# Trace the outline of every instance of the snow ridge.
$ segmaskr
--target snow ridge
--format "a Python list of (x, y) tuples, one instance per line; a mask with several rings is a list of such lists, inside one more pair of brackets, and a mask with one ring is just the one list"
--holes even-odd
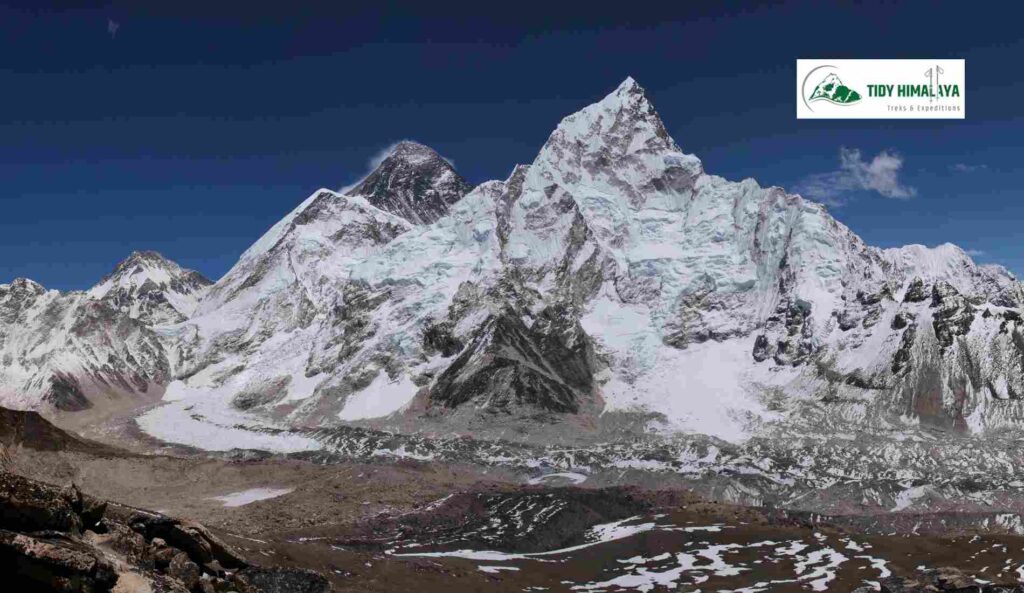
[(735, 183), (710, 174), (671, 138), (644, 90), (631, 77), (602, 100), (562, 119), (532, 163), (514, 168), (509, 178), (471, 188), (437, 152), (416, 143), (400, 143), (366, 179), (344, 194), (320, 189), (259, 239), (181, 322), (158, 326), (172, 378), (165, 396), (181, 414), (195, 406), (211, 417), (273, 418), (291, 425), (362, 423), (417, 429), (424, 421), (458, 430), (540, 429), (546, 423), (573, 422), (592, 427), (619, 417), (644, 417), (646, 430), (704, 433), (734, 442), (778, 429), (912, 430), (925, 425), (975, 433), (1024, 423), (1024, 336), (1020, 314), (1024, 293), (1018, 280), (998, 266), (979, 266), (955, 245), (879, 249), (867, 245), (819, 204), (748, 179)]

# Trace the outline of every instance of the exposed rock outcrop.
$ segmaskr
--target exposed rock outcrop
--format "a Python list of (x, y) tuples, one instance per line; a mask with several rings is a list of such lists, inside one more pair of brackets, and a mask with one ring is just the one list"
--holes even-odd
[(471, 190), (472, 186), (456, 173), (453, 167), (432, 149), (416, 142), (402, 141), (395, 145), (375, 169), (357, 185), (348, 191), (349, 195), (365, 197), (371, 205), (401, 217), (415, 224), (431, 224), (447, 213), (449, 207)]
[(62, 593), (95, 593), (145, 590), (172, 593), (201, 593), (235, 591), (239, 593), (326, 593), (332, 588), (322, 575), (307, 571), (254, 566), (199, 524), (145, 511), (118, 506), (108, 513), (108, 504), (84, 494), (74, 484), (62, 489), (0, 470), (0, 565), (5, 566), (4, 587), (10, 590)]

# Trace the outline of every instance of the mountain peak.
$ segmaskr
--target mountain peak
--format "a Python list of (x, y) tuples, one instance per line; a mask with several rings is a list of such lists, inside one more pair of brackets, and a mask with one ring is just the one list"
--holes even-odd
[(14, 279), (11, 283), (6, 285), (0, 284), (0, 287), (5, 288), (12, 294), (37, 296), (47, 291), (42, 285), (35, 281), (27, 278), (22, 277)]
[(166, 259), (159, 252), (152, 250), (133, 250), (128, 259)]
[[(620, 167), (634, 167), (639, 156), (644, 163), (656, 163), (643, 174), (660, 175), (660, 165), (655, 164), (666, 159), (679, 165), (679, 173), (688, 178), (694, 178), (704, 171), (698, 157), (684, 154), (668, 133), (659, 115), (650, 101), (645, 90), (631, 77), (627, 77), (618, 87), (598, 101), (564, 118), (550, 136), (534, 163), (554, 179), (563, 179), (567, 184), (577, 174), (573, 171), (581, 167), (591, 174), (600, 175)], [(629, 197), (631, 202), (643, 202), (642, 195), (636, 194)], [(563, 172), (569, 173), (568, 177), (562, 177)]]
[(178, 265), (169, 260), (158, 252), (150, 250), (137, 250), (132, 252), (129, 256), (118, 264), (112, 274), (116, 274), (121, 271), (134, 265), (141, 264), (146, 264), (162, 266), (174, 266)]
[(410, 140), (404, 140), (395, 144), (391, 149), (387, 158), (392, 158), (401, 159), (407, 161), (419, 161), (439, 159), (444, 160), (435, 150), (426, 145)]
[(376, 168), (361, 182), (346, 192), (347, 195), (364, 197), (374, 207), (402, 217), (415, 224), (429, 224), (442, 217), (450, 206), (471, 190), (472, 186), (456, 173), (452, 165), (431, 148), (413, 141), (406, 140), (395, 144)]
[(114, 270), (88, 292), (92, 298), (109, 301), (118, 309), (147, 323), (160, 323), (181, 321), (193, 312), (200, 296), (212, 282), (198, 272), (184, 268), (155, 251), (133, 251), (127, 258), (116, 265)]
[(614, 94), (623, 93), (638, 93), (643, 94), (644, 90), (632, 76), (627, 76), (617, 88)]
[(648, 98), (645, 90), (636, 80), (629, 76), (612, 92), (598, 103), (610, 108), (622, 108), (626, 107), (637, 108), (653, 111), (653, 107)]
[(197, 272), (183, 268), (175, 262), (152, 250), (132, 251), (128, 257), (117, 264), (112, 272), (103, 278), (98, 286), (110, 283), (121, 284), (128, 282), (137, 283), (141, 280), (151, 280), (158, 284), (165, 284), (177, 278), (191, 277), (200, 284), (208, 285), (213, 283)]

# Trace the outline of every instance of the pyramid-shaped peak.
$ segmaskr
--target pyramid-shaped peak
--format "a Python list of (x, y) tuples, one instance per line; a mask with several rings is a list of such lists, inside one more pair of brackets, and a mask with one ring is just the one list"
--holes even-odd
[(139, 267), (148, 268), (155, 268), (176, 271), (182, 270), (178, 264), (168, 259), (158, 252), (150, 250), (138, 250), (132, 252), (128, 257), (117, 264), (114, 269), (104, 280), (114, 276), (122, 275), (131, 272)]
[[(650, 154), (657, 153), (681, 155), (681, 150), (670, 136), (645, 91), (633, 77), (627, 77), (610, 93), (600, 100), (564, 118), (549, 138), (536, 162), (548, 162), (561, 161), (568, 155), (577, 155), (581, 152), (597, 155), (622, 155), (642, 151)], [(562, 168), (570, 166), (571, 160), (558, 166)], [(692, 157), (695, 164), (700, 162)]]
[(620, 85), (616, 89), (617, 93), (621, 92), (632, 93), (636, 92), (643, 93), (643, 89), (635, 79), (631, 76), (627, 76)]
[(194, 310), (201, 295), (212, 282), (197, 271), (186, 269), (155, 251), (133, 251), (128, 257), (117, 264), (114, 270), (88, 291), (89, 296), (97, 300), (102, 300), (131, 317), (146, 324), (175, 323), (185, 320)]
[(622, 106), (643, 104), (646, 107), (650, 107), (653, 112), (653, 108), (647, 98), (645, 89), (632, 77), (628, 76), (615, 90), (604, 98), (599, 104), (611, 106), (617, 105)]
[(122, 263), (145, 261), (156, 262), (166, 262), (173, 263), (157, 251), (147, 250), (137, 250), (132, 252)]
[[(614, 127), (618, 128), (627, 127), (641, 133), (649, 133), (659, 137), (673, 145), (657, 112), (648, 98), (645, 90), (631, 77), (627, 77), (617, 88), (599, 101), (564, 119), (559, 127), (574, 136), (573, 131), (589, 135), (596, 131), (602, 135)], [(598, 124), (596, 130), (592, 124)]]
[(346, 192), (347, 195), (365, 197), (371, 205), (404, 218), (414, 224), (430, 224), (445, 214), (449, 206), (469, 192), (472, 186), (456, 173), (450, 163), (430, 147), (414, 141), (404, 140), (391, 147), (386, 156), (367, 177)]
[(117, 264), (111, 273), (105, 276), (90, 292), (96, 297), (101, 297), (117, 285), (135, 285), (149, 280), (161, 285), (170, 283), (183, 282), (197, 287), (212, 284), (212, 282), (197, 272), (182, 267), (174, 261), (168, 259), (158, 252), (150, 250), (132, 251), (128, 257)]
[(410, 158), (418, 158), (439, 159), (443, 160), (437, 152), (428, 146), (412, 140), (404, 140), (395, 144), (389, 152), (389, 157), (401, 158), (405, 159)]

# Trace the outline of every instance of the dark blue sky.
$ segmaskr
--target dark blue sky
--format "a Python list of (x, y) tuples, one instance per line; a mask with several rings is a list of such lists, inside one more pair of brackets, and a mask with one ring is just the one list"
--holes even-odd
[[(836, 173), (842, 147), (859, 150), (865, 164), (882, 152), (899, 155), (898, 183), (917, 192), (911, 199), (892, 199), (870, 191), (846, 191), (834, 214), (874, 245), (956, 242), (985, 260), (1024, 273), (1022, 170), (1024, 29), (1005, 4), (963, 3), (825, 7), (799, 2), (752, 9), (733, 3), (701, 7), (683, 1), (662, 9), (618, 3), (614, 12), (594, 4), (481, 3), (447, 8), (431, 2), (412, 10), (396, 4), (351, 7), (341, 2), (298, 8), (260, 3), (73, 3), (69, 8), (26, 1), (0, 10), (0, 283), (25, 275), (53, 288), (85, 288), (97, 280), (134, 249), (154, 249), (215, 279), (231, 266), (243, 250), (314, 189), (347, 185), (366, 172), (368, 159), (398, 139), (411, 138), (433, 146), (473, 182), (506, 177), (515, 163), (530, 162), (560, 118), (603, 96), (630, 74), (646, 87), (668, 128), (683, 149), (701, 156), (709, 173), (794, 188)], [(796, 57), (967, 59), (967, 121), (796, 121), (794, 86)]]

